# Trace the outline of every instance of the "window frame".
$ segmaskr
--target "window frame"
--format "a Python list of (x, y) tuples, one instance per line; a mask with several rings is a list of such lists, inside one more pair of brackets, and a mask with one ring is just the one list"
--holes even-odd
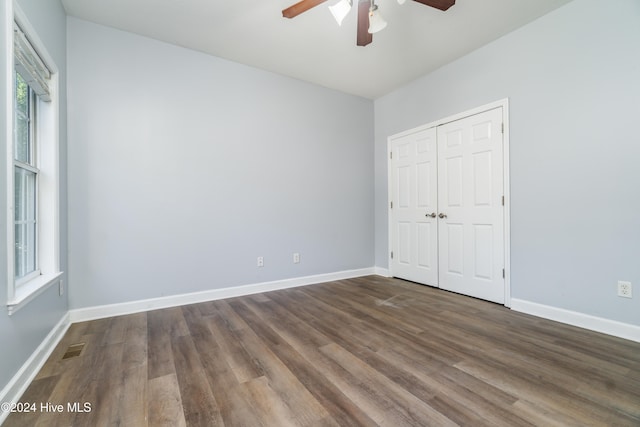
[[(63, 273), (60, 268), (60, 240), (59, 235), (60, 221), (59, 134), (60, 130), (59, 97), (59, 72), (55, 64), (35, 30), (17, 4), (10, 0), (6, 4), (4, 22), (6, 30), (4, 39), (5, 47), (4, 57), (0, 66), (4, 67), (4, 83), (7, 95), (6, 110), (6, 139), (7, 229), (7, 314), (12, 315), (53, 285), (60, 284), (60, 295), (62, 295), (62, 279)], [(37, 247), (35, 256), (39, 268), (34, 273), (19, 279), (15, 277), (15, 200), (14, 119), (14, 91), (16, 63), (14, 47), (14, 23), (25, 36), (31, 46), (50, 74), (47, 86), (49, 91), (44, 99), (36, 93), (34, 103), (36, 118), (32, 126), (35, 149), (31, 154), (38, 170), (36, 203), (37, 214), (36, 221)]]

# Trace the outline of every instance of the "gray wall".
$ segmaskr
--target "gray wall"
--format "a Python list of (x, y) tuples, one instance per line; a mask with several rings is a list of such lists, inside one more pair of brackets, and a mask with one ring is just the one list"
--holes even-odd
[[(567, 5), (500, 39), (380, 99), (375, 101), (375, 212), (376, 265), (387, 268), (387, 136), (503, 98), (510, 98), (511, 198), (511, 261), (512, 297), (632, 324), (640, 325), (640, 141), (638, 130), (640, 94), (640, 3), (636, 0), (618, 0), (614, 3), (595, 0), (575, 0)], [(616, 284), (619, 279), (631, 281), (637, 287), (634, 300), (616, 297)]]
[[(7, 282), (6, 224), (12, 218), (7, 218), (6, 193), (6, 150), (0, 148), (0, 225), (0, 285), (0, 300), (5, 308), (0, 315), (0, 371), (0, 389), (3, 388), (67, 311), (67, 296), (59, 297), (56, 285), (10, 317), (6, 314)], [(46, 0), (18, 0), (19, 5), (45, 45), (60, 71), (60, 166), (61, 184), (60, 205), (61, 209), (60, 240), (61, 270), (66, 271), (67, 262), (66, 213), (66, 20), (63, 8), (58, 1)], [(6, 135), (6, 100), (13, 93), (6, 93), (4, 82), (0, 87), (0, 135)], [(0, 82), (6, 80), (4, 54), (0, 58)], [(5, 46), (4, 30), (0, 34), (0, 45)], [(4, 13), (4, 5), (0, 10), (0, 14)], [(1, 16), (2, 22), (5, 23), (5, 17)]]
[[(69, 79), (69, 132), (70, 306), (76, 308), (115, 303), (374, 266), (373, 221), (373, 102), (77, 19), (68, 18)], [(256, 268), (256, 256), (264, 256), (266, 267)], [(301, 254), (301, 264), (292, 264), (293, 251)]]

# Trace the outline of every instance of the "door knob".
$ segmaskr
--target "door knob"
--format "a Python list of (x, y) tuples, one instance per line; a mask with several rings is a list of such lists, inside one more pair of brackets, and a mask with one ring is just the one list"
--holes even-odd
[(426, 217), (429, 217), (436, 218), (436, 213), (434, 212), (430, 214), (425, 214)]
[(447, 215), (442, 213), (441, 213), (437, 216), (442, 219), (444, 218), (447, 218)]

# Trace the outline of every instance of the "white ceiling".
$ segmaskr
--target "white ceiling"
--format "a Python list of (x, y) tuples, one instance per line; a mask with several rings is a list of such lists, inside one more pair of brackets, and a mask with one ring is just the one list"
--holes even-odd
[(387, 28), (374, 35), (372, 44), (365, 47), (356, 47), (357, 3), (339, 28), (327, 7), (337, 1), (330, 0), (292, 19), (283, 18), (280, 11), (298, 0), (61, 0), (68, 14), (86, 20), (135, 33), (352, 94), (372, 99), (379, 97), (418, 77), (436, 69), (567, 3), (572, 0), (459, 0), (446, 13), (410, 0), (400, 6), (396, 0), (378, 0), (379, 10), (388, 22)]

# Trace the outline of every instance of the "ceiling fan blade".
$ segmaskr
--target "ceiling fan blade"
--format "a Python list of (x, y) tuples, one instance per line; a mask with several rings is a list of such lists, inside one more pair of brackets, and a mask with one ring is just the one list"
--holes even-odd
[(327, 1), (328, 0), (303, 0), (283, 10), (282, 11), (282, 15), (287, 18), (291, 18), (295, 17), (304, 12), (318, 5)]
[(455, 4), (455, 0), (413, 0), (415, 1), (422, 4), (444, 11), (448, 10), (449, 8)]
[(357, 38), (357, 46), (366, 46), (372, 42), (372, 34), (368, 33), (369, 23), (369, 10), (371, 6), (371, 2), (368, 0), (360, 0), (358, 7), (358, 15)]

